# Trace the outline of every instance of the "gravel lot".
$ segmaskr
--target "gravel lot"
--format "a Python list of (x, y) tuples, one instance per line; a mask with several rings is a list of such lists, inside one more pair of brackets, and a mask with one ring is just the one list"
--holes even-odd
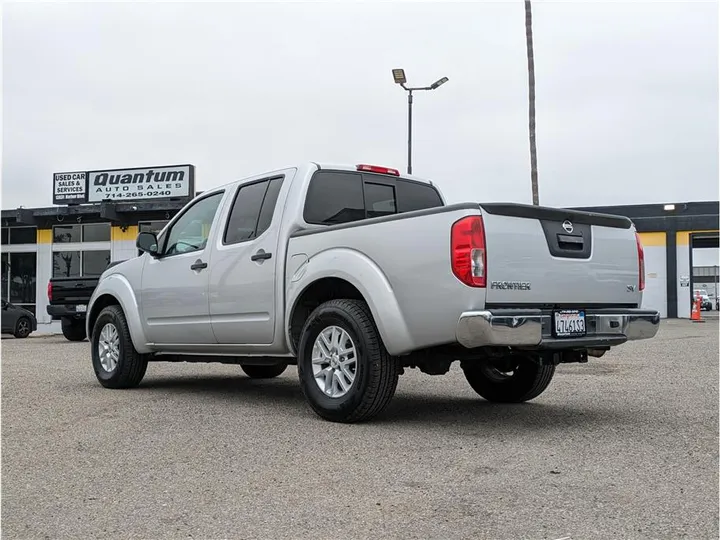
[(127, 391), (106, 391), (94, 380), (87, 343), (70, 343), (59, 337), (2, 340), (2, 532), (4, 538), (203, 538), (344, 538), (523, 539), (718, 538), (718, 319), (702, 324), (666, 321), (656, 340), (625, 345), (588, 364), (560, 366), (551, 387), (532, 403), (512, 406), (488, 404), (473, 393), (456, 364), (447, 376), (433, 377), (412, 370), (402, 377), (396, 398), (383, 416), (372, 423), (351, 426), (326, 423), (312, 414), (302, 399), (294, 367), (274, 381), (251, 381), (235, 366), (152, 363), (140, 388)]

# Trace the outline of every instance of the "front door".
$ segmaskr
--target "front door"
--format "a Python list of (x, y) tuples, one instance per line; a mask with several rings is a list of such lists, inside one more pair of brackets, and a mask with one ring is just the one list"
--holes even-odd
[(228, 223), (223, 235), (217, 239), (213, 263), (210, 273), (210, 314), (215, 335), (219, 344), (266, 345), (273, 343), (275, 323), (275, 290), (277, 279), (279, 224), (281, 220), (282, 206), (277, 204), (284, 178), (280, 176), (240, 185), (229, 212)]
[(208, 289), (211, 250), (207, 242), (217, 225), (215, 218), (225, 192), (219, 191), (200, 199), (187, 208), (159, 239), (160, 255), (157, 259), (144, 254), (146, 261), (143, 268), (141, 291), (141, 307), (147, 338), (151, 343), (176, 345), (191, 344), (216, 344), (209, 318)]

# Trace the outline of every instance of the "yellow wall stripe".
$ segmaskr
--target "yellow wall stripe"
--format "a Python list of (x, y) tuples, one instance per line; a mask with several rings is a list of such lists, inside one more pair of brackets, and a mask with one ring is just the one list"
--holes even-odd
[(126, 231), (124, 231), (118, 226), (113, 226), (111, 229), (111, 241), (135, 241), (138, 235), (138, 226), (133, 225), (128, 227)]
[(37, 229), (37, 237), (36, 239), (38, 244), (52, 244), (52, 229)]
[(644, 247), (651, 247), (666, 246), (666, 232), (641, 232), (637, 234), (639, 234), (641, 242)]
[(683, 245), (689, 245), (689, 237), (691, 233), (718, 233), (718, 230), (698, 230), (696, 231), (678, 231), (676, 234), (676, 242), (678, 246)]

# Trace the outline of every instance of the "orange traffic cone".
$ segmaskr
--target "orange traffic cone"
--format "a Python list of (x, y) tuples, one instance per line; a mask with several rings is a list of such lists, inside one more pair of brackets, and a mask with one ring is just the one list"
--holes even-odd
[(694, 322), (705, 322), (701, 316), (701, 299), (696, 297), (692, 305), (691, 316), (691, 320)]

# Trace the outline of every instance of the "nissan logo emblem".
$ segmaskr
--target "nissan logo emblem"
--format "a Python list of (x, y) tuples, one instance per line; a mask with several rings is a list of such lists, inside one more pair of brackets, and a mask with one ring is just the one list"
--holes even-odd
[(565, 220), (562, 224), (563, 229), (568, 233), (572, 233), (574, 229), (573, 225), (569, 220)]

